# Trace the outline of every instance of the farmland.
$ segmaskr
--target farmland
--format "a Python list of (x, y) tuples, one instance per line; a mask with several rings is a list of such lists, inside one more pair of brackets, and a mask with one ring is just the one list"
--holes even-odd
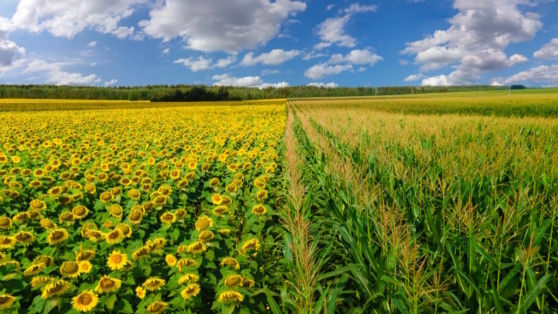
[(19, 313), (95, 312), (244, 313), (474, 313), (554, 313), (558, 307), (558, 237), (556, 228), (558, 211), (558, 94), (501, 91), (384, 97), (274, 100), (212, 103), (163, 103), (112, 101), (3, 100), (0, 104), (0, 278), (0, 311)]

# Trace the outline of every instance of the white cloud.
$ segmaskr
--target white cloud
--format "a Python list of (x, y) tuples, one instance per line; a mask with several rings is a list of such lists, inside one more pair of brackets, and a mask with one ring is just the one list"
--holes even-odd
[(212, 68), (224, 68), (236, 61), (236, 56), (229, 56), (229, 57), (217, 60), (214, 64), (212, 58), (206, 58), (200, 55), (197, 59), (192, 57), (179, 59), (173, 62), (176, 64), (181, 64), (189, 68), (193, 72), (197, 72), (202, 70), (206, 70)]
[(167, 0), (158, 2), (156, 6), (150, 11), (150, 19), (141, 21), (140, 25), (148, 36), (166, 41), (179, 37), (183, 39), (189, 49), (204, 51), (225, 51), (233, 53), (246, 49), (252, 49), (271, 40), (279, 33), (281, 25), (288, 17), (306, 9), (306, 3), (298, 1), (280, 0), (272, 2), (268, 0), (208, 0), (204, 1), (192, 0)]
[(306, 61), (316, 58), (325, 57), (328, 55), (323, 53), (318, 53), (314, 51), (312, 51), (312, 52), (305, 54), (302, 59)]
[(217, 61), (214, 66), (218, 68), (224, 68), (228, 66), (236, 61), (236, 56), (232, 55), (231, 56), (217, 60)]
[(353, 66), (351, 64), (339, 65), (332, 65), (322, 63), (315, 65), (305, 71), (305, 77), (312, 79), (319, 79), (330, 75), (339, 74), (346, 71), (353, 70)]
[(104, 86), (107, 87), (115, 84), (119, 81), (117, 79), (113, 79), (109, 81), (106, 81), (104, 82)]
[(427, 78), (422, 83), (426, 85), (469, 84), (478, 79), (483, 72), (499, 70), (518, 63), (527, 62), (526, 57), (517, 54), (508, 59), (503, 51), (509, 44), (531, 40), (542, 26), (539, 15), (525, 11), (525, 7), (536, 5), (535, 3), (527, 0), (495, 0), (491, 1), (477, 0), (454, 0), (454, 8), (459, 12), (448, 21), (451, 25), (447, 30), (438, 30), (424, 39), (406, 44), (403, 54), (415, 55), (415, 63), (421, 65), (421, 71), (425, 72), (450, 66), (455, 69), (450, 74)]
[(166, 48), (161, 52), (165, 55), (168, 55), (170, 52), (170, 48)]
[(300, 51), (294, 50), (286, 51), (282, 49), (274, 49), (267, 53), (263, 53), (257, 57), (253, 57), (253, 53), (251, 52), (247, 53), (243, 59), (240, 64), (247, 66), (251, 66), (259, 64), (272, 65), (278, 65), (295, 58), (300, 55)]
[(328, 83), (318, 82), (313, 82), (308, 84), (308, 86), (310, 86), (322, 88), (335, 88), (339, 86), (337, 83), (332, 82)]
[(419, 73), (420, 74), (415, 74), (407, 76), (404, 80), (404, 82), (411, 82), (420, 80), (423, 76), (423, 74)]
[(101, 82), (101, 80), (96, 74), (87, 75), (83, 75), (80, 73), (70, 72), (64, 71), (64, 67), (77, 64), (74, 62), (60, 62), (50, 63), (43, 60), (25, 60), (25, 69), (20, 73), (38, 75), (44, 78), (46, 83), (49, 83), (57, 85), (93, 85)]
[(534, 57), (538, 59), (558, 59), (558, 38), (553, 38), (550, 42), (546, 44), (539, 50), (534, 53)]
[(409, 65), (409, 61), (407, 60), (401, 59), (400, 58), (399, 63), (401, 66), (405, 66)]
[(264, 69), (263, 71), (262, 69), (261, 76), (263, 76), (276, 74), (280, 74), (281, 72), (280, 70), (276, 70)]
[(96, 46), (97, 44), (97, 42), (95, 41), (90, 42), (87, 46), (88, 48), (92, 48)]
[(507, 84), (520, 83), (528, 85), (540, 84), (544, 84), (548, 86), (558, 86), (558, 65), (553, 65), (549, 66), (544, 65), (532, 68), (526, 71), (521, 72), (514, 75), (503, 81)]
[(352, 4), (347, 8), (342, 11), (347, 14), (357, 13), (361, 13), (376, 12), (379, 6), (375, 5), (361, 5), (357, 3), (353, 4)]
[(326, 9), (328, 11), (330, 11), (337, 5), (331, 4), (327, 6)]
[(9, 40), (0, 40), (0, 68), (10, 66), (15, 58), (24, 54), (25, 54), (25, 48), (19, 47), (16, 43)]
[(501, 87), (505, 85), (501, 83), (497, 82), (499, 81), (494, 81), (489, 85), (496, 87)]
[(344, 56), (341, 54), (335, 54), (330, 57), (329, 63), (341, 63), (345, 62), (356, 65), (366, 65), (373, 66), (380, 61), (384, 59), (369, 49), (363, 49), (361, 50), (357, 49), (353, 50)]
[(258, 76), (234, 77), (230, 76), (227, 74), (223, 74), (221, 75), (215, 75), (211, 78), (215, 81), (213, 85), (216, 86), (223, 86), (246, 87), (256, 87), (261, 89), (270, 87), (277, 88), (282, 88), (290, 86), (287, 82), (271, 83), (264, 83), (262, 79)]
[(212, 59), (205, 58), (201, 56), (197, 57), (199, 58), (194, 58), (192, 57), (179, 59), (173, 62), (176, 64), (181, 64), (189, 68), (192, 72), (196, 72), (202, 70), (206, 70), (210, 68), (211, 67)]
[(321, 38), (321, 42), (313, 47), (318, 50), (329, 47), (334, 44), (341, 47), (354, 47), (356, 44), (356, 39), (351, 36), (346, 34), (344, 29), (346, 25), (351, 19), (351, 15), (347, 15), (340, 17), (329, 18), (325, 20), (325, 21), (318, 25), (318, 34)]
[(11, 20), (12, 27), (18, 29), (24, 29), (33, 32), (41, 32), (46, 30), (55, 36), (60, 37), (72, 38), (77, 34), (86, 29), (91, 29), (98, 32), (106, 34), (112, 34), (119, 38), (124, 38), (132, 35), (134, 31), (134, 27), (128, 27), (120, 25), (121, 21), (131, 16), (134, 12), (134, 6), (145, 3), (149, 0), (97, 0), (93, 1), (71, 0), (21, 0)]
[(448, 76), (444, 75), (438, 75), (440, 76), (431, 77), (424, 79), (423, 80), (421, 84), (423, 86), (446, 86), (455, 85), (450, 80)]
[(518, 64), (528, 62), (529, 60), (528, 58), (522, 55), (518, 54), (513, 54), (509, 59), (512, 64)]

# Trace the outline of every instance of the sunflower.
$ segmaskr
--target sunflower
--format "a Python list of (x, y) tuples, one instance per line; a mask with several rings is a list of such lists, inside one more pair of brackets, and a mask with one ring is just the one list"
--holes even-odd
[(132, 182), (129, 178), (125, 177), (120, 179), (120, 184), (126, 187), (127, 186), (129, 186)]
[(175, 266), (177, 262), (177, 258), (173, 255), (171, 254), (167, 254), (165, 258), (165, 261), (169, 267), (171, 267)]
[(181, 258), (177, 263), (178, 270), (181, 271), (185, 268), (191, 268), (197, 266), (197, 262), (195, 260), (188, 258)]
[(76, 257), (76, 261), (89, 261), (95, 257), (96, 253), (94, 250), (80, 250), (79, 252), (75, 252)]
[(63, 193), (63, 189), (60, 187), (56, 186), (48, 190), (48, 192), (49, 196), (53, 197), (57, 197), (61, 195)]
[(27, 277), (36, 275), (42, 272), (46, 267), (47, 266), (43, 263), (39, 263), (37, 264), (33, 264), (26, 269), (25, 270), (23, 273), (23, 275)]
[(150, 253), (150, 248), (147, 246), (143, 246), (135, 251), (132, 255), (133, 259), (136, 260), (143, 258), (146, 258)]
[(38, 168), (33, 171), (33, 175), (36, 177), (40, 177), (39, 178), (44, 176), (45, 174), (45, 170)]
[(9, 308), (14, 304), (17, 299), (17, 298), (11, 295), (7, 294), (0, 294), (0, 310), (8, 309)]
[(92, 266), (91, 262), (87, 260), (84, 260), (79, 262), (79, 269), (81, 273), (88, 273), (91, 271), (92, 267)]
[(122, 217), (123, 212), (123, 208), (118, 204), (114, 204), (110, 206), (109, 206), (108, 210), (109, 212), (113, 217), (118, 218)]
[(200, 285), (196, 283), (193, 283), (186, 286), (186, 288), (181, 291), (181, 295), (185, 300), (189, 300), (189, 299), (198, 295), (201, 290)]
[(53, 282), (46, 285), (43, 289), (42, 295), (42, 299), (47, 299), (55, 296), (59, 296), (63, 294), (69, 290), (70, 288), (70, 284), (64, 280), (58, 280)]
[(128, 259), (126, 254), (123, 254), (119, 251), (113, 251), (110, 255), (108, 259), (107, 264), (111, 270), (122, 270), (128, 263)]
[(121, 230), (125, 238), (130, 238), (132, 234), (132, 228), (128, 225), (124, 223), (120, 223), (120, 224), (116, 226), (116, 228)]
[(62, 223), (66, 223), (73, 222), (74, 220), (74, 216), (72, 212), (64, 212), (60, 214), (59, 218), (59, 222)]
[(26, 213), (29, 218), (35, 220), (41, 219), (42, 217), (41, 213), (37, 210), (28, 210)]
[(244, 296), (238, 292), (236, 291), (225, 291), (219, 294), (218, 301), (221, 303), (226, 303), (241, 302), (244, 300)]
[(76, 205), (72, 210), (72, 212), (74, 216), (74, 218), (80, 220), (84, 218), (88, 215), (89, 211), (88, 210), (85, 206), (81, 205)]
[(185, 179), (183, 180), (178, 181), (177, 186), (179, 189), (183, 189), (187, 187), (189, 183), (189, 181)]
[(80, 294), (72, 298), (72, 305), (75, 310), (82, 312), (88, 312), (93, 310), (97, 305), (99, 300), (97, 295), (92, 292), (94, 291), (86, 290)]
[(96, 192), (96, 186), (92, 183), (86, 183), (84, 187), (84, 191), (89, 194), (94, 195)]
[(106, 240), (109, 245), (113, 245), (119, 243), (123, 240), (123, 232), (119, 228), (115, 228), (114, 230), (107, 234), (106, 239)]
[(161, 215), (160, 219), (162, 223), (169, 225), (175, 222), (176, 221), (176, 217), (173, 213), (169, 212), (166, 212)]
[(220, 205), (222, 203), (222, 199), (221, 195), (217, 194), (214, 194), (211, 198), (212, 203), (215, 205)]
[(62, 180), (67, 180), (71, 178), (72, 176), (72, 174), (68, 172), (62, 172), (59, 177)]
[(121, 195), (122, 191), (123, 190), (118, 187), (113, 187), (110, 191), (110, 193), (114, 196), (112, 197), (116, 197), (120, 195)]
[(195, 254), (197, 254), (205, 252), (207, 249), (207, 247), (203, 242), (197, 241), (190, 245), (188, 245), (188, 247), (187, 252)]
[(238, 261), (234, 258), (230, 257), (226, 257), (222, 260), (221, 265), (223, 267), (229, 267), (233, 268), (237, 270), (240, 269), (240, 265)]
[(267, 198), (268, 196), (268, 192), (266, 190), (262, 190), (258, 192), (256, 196), (258, 201), (261, 201)]
[(140, 286), (138, 286), (135, 291), (136, 291), (136, 296), (137, 294), (138, 298), (143, 299), (145, 297), (146, 293), (146, 291)]
[(109, 192), (104, 192), (100, 194), (100, 201), (103, 203), (107, 203), (113, 200), (113, 195)]
[(143, 212), (139, 209), (135, 209), (133, 208), (130, 212), (128, 219), (131, 224), (137, 224), (141, 223), (143, 216)]
[(24, 231), (20, 231), (14, 235), (14, 238), (17, 242), (25, 244), (29, 244), (34, 241), (35, 238), (32, 233)]
[(245, 288), (250, 288), (254, 287), (255, 283), (255, 281), (251, 279), (247, 278), (243, 278), (242, 287)]
[(191, 273), (188, 273), (181, 276), (178, 281), (179, 284), (183, 284), (191, 282), (198, 282), (200, 277), (195, 274)]
[(105, 275), (100, 279), (98, 284), (95, 289), (95, 292), (98, 292), (99, 294), (111, 292), (118, 290), (121, 287), (122, 281), (118, 279), (109, 277)]
[(259, 239), (254, 238), (245, 242), (241, 247), (240, 253), (243, 254), (244, 254), (249, 251), (253, 250), (257, 250), (260, 248), (260, 244), (258, 240)]
[(97, 230), (86, 230), (86, 234), (87, 238), (91, 240), (96, 241), (104, 240), (106, 237), (105, 233), (101, 231)]
[(261, 216), (265, 215), (267, 211), (265, 206), (261, 204), (259, 204), (254, 206), (253, 206), (251, 211), (252, 213), (253, 214), (257, 216)]
[(146, 202), (142, 205), (146, 213), (147, 212), (148, 212), (152, 210), (155, 206), (153, 202), (149, 201)]
[(164, 311), (165, 311), (168, 306), (168, 304), (164, 302), (160, 301), (156, 301), (152, 303), (147, 307), (147, 311), (150, 313), (160, 313)]
[(226, 191), (230, 193), (236, 193), (238, 189), (238, 187), (236, 185), (231, 183), (226, 186)]
[(161, 289), (165, 284), (165, 280), (161, 279), (157, 277), (151, 277), (147, 279), (142, 286), (147, 290), (150, 291), (156, 291), (161, 290)]
[(195, 224), (195, 226), (196, 230), (201, 231), (207, 229), (208, 227), (212, 227), (214, 223), (212, 219), (206, 216), (200, 216), (197, 220)]
[(69, 261), (63, 263), (60, 269), (60, 272), (63, 277), (70, 278), (76, 278), (81, 274), (80, 270), (79, 263), (74, 261)]
[(30, 182), (29, 185), (30, 188), (37, 189), (41, 187), (43, 186), (41, 185), (43, 185), (41, 181), (37, 180), (34, 180)]
[(51, 277), (45, 276), (37, 276), (33, 278), (30, 283), (33, 289), (41, 286), (51, 281), (52, 279)]
[(16, 241), (13, 237), (5, 236), (0, 236), (0, 249), (9, 249), (13, 248), (13, 247), (16, 242)]
[(182, 209), (177, 209), (174, 214), (175, 215), (177, 219), (182, 219), (187, 215), (187, 211), (186, 210), (181, 208)]
[(176, 180), (180, 178), (181, 173), (180, 170), (176, 169), (172, 171), (171, 171), (170, 175), (169, 175), (172, 180)]
[(228, 228), (221, 228), (223, 229), (219, 229), (218, 232), (220, 234), (226, 236), (230, 234), (231, 230)]
[(156, 196), (152, 201), (154, 205), (158, 207), (161, 206), (165, 205), (167, 202), (167, 197), (163, 195), (158, 195), (160, 196)]
[(229, 206), (232, 202), (232, 199), (228, 196), (222, 196), (222, 201), (221, 205)]
[(212, 178), (209, 182), (209, 186), (213, 188), (219, 186), (220, 182), (221, 181), (217, 178)]
[(214, 233), (208, 230), (203, 230), (203, 232), (202, 230), (198, 236), (198, 241), (205, 242), (212, 240), (214, 237)]
[(69, 235), (67, 230), (63, 228), (59, 228), (61, 229), (56, 229), (50, 232), (47, 239), (49, 244), (51, 245), (55, 245), (62, 242), (66, 241), (68, 239)]
[(138, 200), (140, 198), (141, 194), (142, 193), (138, 190), (136, 189), (132, 189), (128, 191), (128, 197), (133, 200)]
[(46, 265), (46, 267), (51, 267), (49, 266), (53, 265), (54, 259), (53, 257), (45, 255), (40, 255), (33, 260), (33, 264), (38, 264), (42, 263)]
[(57, 227), (57, 225), (49, 219), (47, 218), (42, 218), (40, 222), (41, 227), (45, 228), (46, 229), (53, 229)]
[(12, 218), (14, 222), (16, 222), (21, 223), (26, 221), (29, 217), (30, 216), (26, 213), (28, 212), (20, 212), (16, 214)]
[(228, 207), (224, 205), (219, 205), (221, 206), (218, 206), (213, 209), (213, 213), (217, 216), (219, 216), (227, 213), (229, 209), (228, 208)]
[(242, 285), (243, 281), (243, 277), (239, 275), (235, 274), (233, 275), (229, 275), (224, 281), (225, 285), (226, 285), (230, 288), (237, 287), (235, 286)]

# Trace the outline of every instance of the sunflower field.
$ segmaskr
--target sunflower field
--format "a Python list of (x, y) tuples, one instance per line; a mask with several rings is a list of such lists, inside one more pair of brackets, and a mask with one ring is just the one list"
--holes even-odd
[(277, 276), (269, 276), (282, 253), (274, 244), (279, 231), (275, 210), (282, 169), (279, 159), (286, 118), (285, 101), (267, 101), (257, 105), (226, 105), (175, 106), (171, 108), (151, 108), (146, 104), (139, 108), (106, 105), (105, 109), (67, 110), (67, 104), (56, 110), (29, 112), (17, 110), (17, 106), (2, 109), (0, 115), (0, 299), (0, 313), (50, 313), (103, 312), (123, 313), (196, 312), (263, 312), (270, 308), (262, 286), (277, 284)]

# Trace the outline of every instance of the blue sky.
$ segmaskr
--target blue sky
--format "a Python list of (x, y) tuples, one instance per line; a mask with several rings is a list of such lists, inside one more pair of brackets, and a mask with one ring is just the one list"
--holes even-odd
[(0, 83), (118, 86), (157, 84), (192, 84), (276, 87), (312, 84), (330, 86), (454, 85), (481, 84), (506, 85), (520, 83), (535, 86), (558, 86), (558, 4), (552, 0), (439, 0), (342, 1), (246, 0), (94, 0), (1, 0), (0, 5)]

